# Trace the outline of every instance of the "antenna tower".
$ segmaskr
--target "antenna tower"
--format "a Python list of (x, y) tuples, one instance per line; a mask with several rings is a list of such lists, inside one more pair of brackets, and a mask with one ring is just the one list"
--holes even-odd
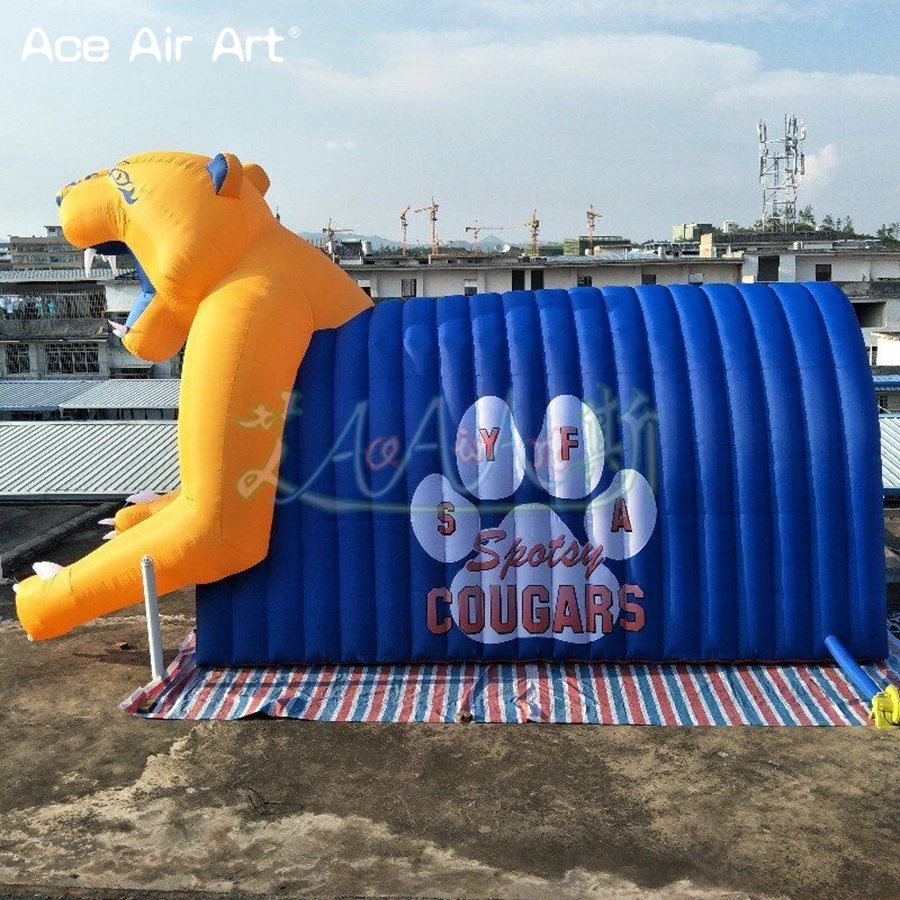
[(807, 134), (806, 125), (795, 116), (784, 114), (784, 138), (768, 139), (766, 120), (759, 120), (757, 124), (759, 147), (759, 175), (763, 195), (762, 230), (792, 230), (796, 227), (798, 189), (805, 172), (805, 159), (802, 146)]

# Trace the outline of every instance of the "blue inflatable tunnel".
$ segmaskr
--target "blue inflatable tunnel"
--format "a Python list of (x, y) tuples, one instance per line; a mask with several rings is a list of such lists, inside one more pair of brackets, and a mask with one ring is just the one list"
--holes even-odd
[(880, 452), (875, 396), (858, 321), (838, 287), (825, 283), (585, 288), (383, 301), (335, 331), (317, 333), (299, 374), (286, 428), (279, 492), (269, 558), (249, 571), (198, 589), (197, 654), (201, 664), (368, 663), (417, 661), (570, 659), (589, 660), (785, 661), (828, 659), (825, 636), (836, 634), (855, 658), (883, 658), (887, 651)]

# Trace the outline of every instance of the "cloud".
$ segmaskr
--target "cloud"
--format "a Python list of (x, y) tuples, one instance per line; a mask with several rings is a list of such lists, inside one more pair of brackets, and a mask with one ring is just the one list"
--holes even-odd
[(832, 179), (835, 171), (840, 164), (840, 160), (837, 148), (834, 144), (827, 144), (815, 153), (806, 154), (805, 165), (804, 187), (811, 188), (825, 187)]
[(738, 22), (763, 21), (794, 21), (812, 16), (834, 6), (826, 0), (807, 0), (803, 5), (790, 0), (719, 0), (715, 2), (699, 3), (694, 0), (633, 0), (625, 5), (619, 0), (556, 0), (549, 9), (546, 0), (470, 0), (465, 5), (473, 11), (487, 11), (500, 18), (520, 21), (524, 18), (533, 19), (588, 17), (597, 22), (643, 21), (689, 23), (717, 21)]
[(357, 147), (357, 142), (354, 140), (340, 140), (330, 139), (325, 142), (325, 149), (330, 152), (351, 150)]
[(819, 103), (825, 98), (832, 107), (836, 104), (864, 102), (869, 103), (900, 102), (900, 76), (861, 72), (840, 73), (819, 71), (801, 71), (790, 69), (771, 70), (767, 71), (760, 69), (744, 82), (730, 85), (715, 92), (713, 99), (719, 106), (734, 106), (749, 103), (783, 104)]
[(467, 32), (406, 32), (379, 36), (379, 62), (367, 72), (347, 71), (307, 57), (291, 67), (298, 78), (312, 87), (349, 98), (364, 96), (371, 99), (426, 101), (441, 97), (441, 103), (513, 92), (522, 97), (527, 91), (534, 98), (558, 92), (558, 85), (575, 81), (580, 94), (619, 95), (623, 90), (656, 97), (676, 85), (679, 93), (706, 92), (710, 84), (740, 87), (761, 70), (757, 52), (737, 45), (664, 34), (599, 34), (557, 37), (513, 44)]
[(900, 102), (900, 77), (863, 72), (845, 73), (766, 68), (758, 51), (737, 44), (659, 33), (594, 33), (510, 42), (472, 32), (416, 32), (383, 33), (375, 38), (377, 61), (368, 70), (344, 69), (310, 58), (289, 65), (300, 82), (339, 97), (389, 101), (432, 102), (439, 96), (441, 105), (496, 95), (529, 96), (529, 103), (576, 86), (578, 97), (649, 98), (690, 99), (692, 105), (702, 104), (735, 109), (748, 104), (787, 105), (820, 101), (824, 97), (852, 102)]

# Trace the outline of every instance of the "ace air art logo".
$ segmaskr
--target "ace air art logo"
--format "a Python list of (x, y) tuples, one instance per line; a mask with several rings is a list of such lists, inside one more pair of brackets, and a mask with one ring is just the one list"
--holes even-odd
[[(593, 410), (578, 397), (562, 394), (549, 402), (540, 434), (528, 452), (507, 402), (495, 396), (480, 397), (464, 414), (457, 429), (455, 454), (461, 492), (442, 474), (427, 475), (414, 490), (410, 514), (413, 531), (421, 547), (436, 561), (460, 565), (449, 585), (434, 585), (424, 598), (429, 632), (443, 635), (455, 627), (474, 640), (494, 645), (518, 638), (542, 638), (582, 644), (601, 639), (618, 628), (637, 632), (645, 626), (644, 592), (639, 584), (620, 583), (605, 562), (632, 558), (643, 550), (655, 530), (658, 506), (648, 480), (634, 468), (617, 470), (607, 488), (597, 495), (606, 460), (603, 431)], [(577, 535), (549, 504), (537, 502), (515, 504), (497, 524), (486, 523), (488, 502), (509, 499), (528, 477), (534, 478), (541, 491), (578, 513)]]

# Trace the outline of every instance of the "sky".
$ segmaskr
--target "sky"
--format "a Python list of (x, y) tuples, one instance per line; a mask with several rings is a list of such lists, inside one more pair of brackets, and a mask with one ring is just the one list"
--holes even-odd
[[(62, 185), (141, 150), (168, 149), (205, 153), (230, 152), (263, 165), (271, 177), (270, 201), (294, 230), (318, 230), (329, 220), (362, 233), (398, 238), (400, 208), (440, 203), (438, 230), (442, 239), (464, 239), (466, 225), (509, 226), (504, 239), (521, 243), (531, 208), (537, 208), (542, 241), (583, 233), (589, 203), (602, 213), (596, 232), (642, 239), (667, 236), (678, 221), (751, 222), (761, 213), (755, 122), (767, 118), (770, 136), (780, 131), (786, 111), (807, 122), (807, 175), (798, 198), (821, 215), (852, 215), (858, 230), (900, 219), (900, 84), (897, 3), (878, 0), (618, 0), (417, 0), (172, 1), (162, 0), (45, 0), (40, 5), (0, 0), (0, 234), (33, 234), (56, 220), (55, 194)], [(26, 40), (34, 27), (43, 29), (51, 44), (63, 37), (103, 36), (110, 44), (105, 62), (62, 62), (34, 54), (22, 61)], [(166, 34), (190, 36), (179, 62), (159, 62), (146, 53), (128, 60), (140, 29), (151, 28), (163, 51)], [(248, 62), (228, 53), (212, 61), (218, 35), (229, 27), (243, 40), (275, 31), (277, 63), (260, 42)], [(410, 217), (410, 240), (428, 239), (427, 213)]]

